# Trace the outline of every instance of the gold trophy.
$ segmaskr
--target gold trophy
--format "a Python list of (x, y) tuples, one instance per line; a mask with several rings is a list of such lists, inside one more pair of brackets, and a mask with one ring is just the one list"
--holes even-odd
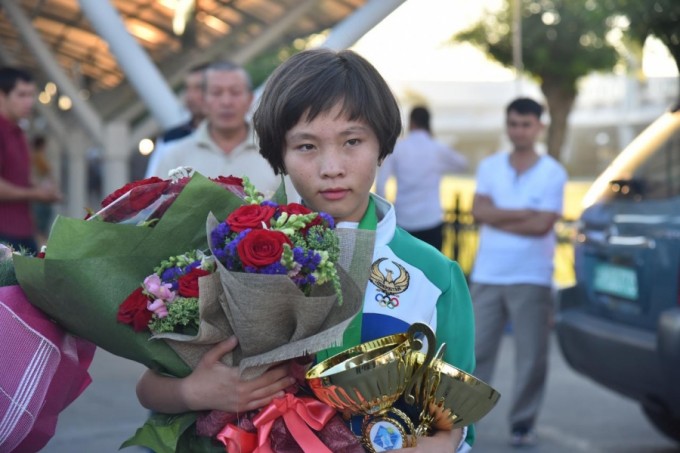
[[(416, 323), (409, 328), (408, 333), (391, 335), (361, 344), (329, 358), (309, 370), (306, 377), (310, 387), (318, 399), (346, 415), (364, 414), (362, 443), (372, 453), (381, 452), (414, 446), (416, 441), (416, 429), (409, 417), (393, 405), (402, 395), (412, 381), (425, 382), (424, 375), (430, 362), (434, 357), (435, 335), (426, 324)], [(427, 339), (427, 353), (419, 352), (420, 362), (412, 359), (410, 354), (425, 348), (419, 333)]]
[(500, 393), (486, 383), (471, 375), (441, 360), (447, 345), (443, 344), (432, 361), (423, 354), (416, 351), (409, 355), (410, 366), (417, 367), (424, 363), (428, 363), (427, 371), (412, 382), (413, 394), (410, 388), (406, 390), (405, 398), (412, 397), (419, 408), (422, 408), (419, 425), (415, 432), (419, 436), (425, 436), (429, 434), (431, 429), (442, 430), (450, 430), (467, 426), (479, 421), (495, 406), (500, 397)]

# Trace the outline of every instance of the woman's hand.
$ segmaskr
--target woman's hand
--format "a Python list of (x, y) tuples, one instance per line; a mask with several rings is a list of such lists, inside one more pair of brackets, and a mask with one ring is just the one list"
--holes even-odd
[(183, 381), (181, 388), (182, 397), (190, 410), (202, 410), (215, 409), (234, 413), (247, 411), (259, 408), (269, 403), (273, 399), (284, 395), (283, 390), (295, 382), (294, 378), (289, 375), (287, 365), (282, 365), (272, 368), (253, 380), (247, 381), (240, 379), (238, 367), (229, 367), (220, 362), (221, 357), (232, 351), (238, 343), (236, 337), (232, 337), (220, 343), (206, 353), (195, 370)]
[(287, 363), (272, 368), (253, 380), (246, 381), (239, 378), (239, 367), (230, 367), (220, 362), (221, 357), (233, 350), (239, 342), (234, 336), (218, 344), (206, 353), (191, 374), (181, 379), (163, 376), (148, 370), (140, 380), (137, 386), (137, 394), (142, 405), (157, 412), (170, 413), (203, 410), (219, 410), (232, 413), (243, 412), (259, 408), (269, 403), (273, 399), (284, 395), (283, 390), (296, 381), (289, 373)]

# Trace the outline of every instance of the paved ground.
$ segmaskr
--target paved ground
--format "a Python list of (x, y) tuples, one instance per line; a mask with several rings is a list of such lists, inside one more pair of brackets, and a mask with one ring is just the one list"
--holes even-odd
[[(42, 451), (48, 453), (71, 453), (75, 452), (90, 453), (103, 453), (116, 452), (123, 441), (133, 434), (146, 418), (147, 411), (141, 407), (136, 398), (135, 387), (137, 379), (146, 368), (134, 362), (114, 356), (98, 348), (90, 372), (93, 378), (93, 382), (78, 399), (61, 414), (55, 435)], [(132, 453), (145, 451), (141, 449), (130, 448), (123, 451)]]
[[(557, 346), (553, 345), (551, 360), (551, 371), (545, 404), (537, 430), (540, 442), (531, 453), (668, 453), (680, 451), (677, 446), (658, 433), (646, 420), (636, 404), (589, 381), (571, 371), (564, 362)], [(144, 367), (126, 360), (120, 359), (100, 350), (96, 355), (91, 371), (94, 381), (84, 394), (61, 415), (56, 435), (43, 451), (50, 453), (103, 453), (116, 452), (121, 443), (140, 426), (147, 412), (138, 405), (133, 388)], [(501, 360), (498, 366), (498, 377), (493, 384), (502, 394), (499, 404), (478, 426), (478, 440), (473, 451), (483, 453), (497, 453), (513, 451), (507, 444), (507, 428), (505, 419), (509, 405), (513, 355), (510, 338), (505, 338), (502, 345)], [(142, 450), (130, 448), (123, 451), (134, 453)]]

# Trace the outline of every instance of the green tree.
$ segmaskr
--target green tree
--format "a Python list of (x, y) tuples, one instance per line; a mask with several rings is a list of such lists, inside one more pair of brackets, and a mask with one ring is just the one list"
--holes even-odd
[[(548, 153), (558, 159), (566, 136), (568, 117), (578, 93), (577, 83), (580, 78), (594, 71), (606, 71), (612, 69), (619, 57), (614, 47), (607, 42), (606, 35), (615, 25), (612, 0), (520, 0), (522, 39), (523, 70), (537, 80), (545, 97), (550, 117), (547, 140)], [(456, 34), (451, 38), (451, 42), (468, 42), (482, 50), (498, 62), (507, 67), (513, 67), (512, 28), (514, 16), (513, 0), (506, 0), (498, 12), (487, 12), (483, 18), (469, 28)]]
[(616, 0), (616, 6), (628, 19), (630, 23), (628, 31), (630, 36), (642, 45), (648, 36), (653, 35), (663, 42), (668, 49), (680, 72), (680, 0), (656, 0), (650, 1), (628, 0)]
[(253, 86), (257, 87), (264, 83), (272, 72), (283, 62), (295, 54), (305, 49), (312, 47), (314, 42), (323, 40), (329, 32), (325, 31), (320, 33), (315, 33), (310, 35), (295, 39), (291, 42), (287, 42), (262, 53), (243, 66), (250, 75)]
[(257, 87), (264, 83), (271, 73), (284, 61), (294, 54), (303, 49), (293, 44), (285, 44), (273, 49), (269, 50), (260, 54), (243, 66), (250, 75), (254, 87)]

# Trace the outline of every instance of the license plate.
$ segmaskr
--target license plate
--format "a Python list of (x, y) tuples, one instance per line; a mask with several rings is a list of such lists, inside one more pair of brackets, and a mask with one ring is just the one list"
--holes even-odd
[(635, 270), (630, 268), (606, 263), (600, 263), (595, 266), (594, 275), (594, 289), (598, 292), (604, 293), (632, 300), (638, 299), (638, 287), (637, 276)]

